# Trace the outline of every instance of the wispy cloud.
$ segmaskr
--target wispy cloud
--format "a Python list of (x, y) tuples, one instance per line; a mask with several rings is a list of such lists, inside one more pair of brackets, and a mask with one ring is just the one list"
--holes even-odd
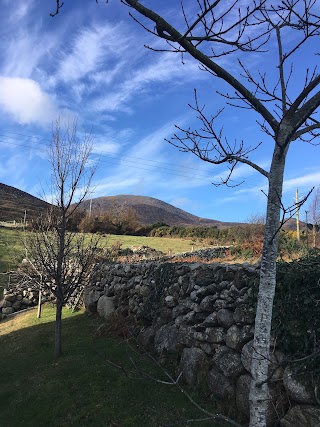
[[(102, 26), (97, 25), (84, 28), (77, 34), (71, 42), (69, 48), (66, 47), (60, 58), (58, 67), (55, 75), (55, 79), (70, 82), (79, 80), (94, 72), (94, 79), (99, 83), (99, 68), (103, 68), (103, 73), (108, 74), (106, 68), (108, 61), (112, 61), (122, 56), (127, 48), (127, 38), (122, 30), (123, 25), (120, 22), (117, 26), (113, 26), (106, 24)], [(111, 68), (111, 73), (114, 71)]]
[(311, 173), (298, 177), (284, 180), (284, 191), (290, 191), (293, 189), (298, 188), (305, 189), (303, 190), (311, 189), (312, 186), (319, 186), (320, 182), (320, 172), (313, 172), (315, 173)]
[(143, 95), (144, 99), (148, 99), (150, 97), (154, 97), (154, 84), (157, 84), (157, 91), (161, 90), (158, 85), (170, 82), (170, 85), (184, 85), (190, 81), (206, 77), (205, 73), (199, 70), (197, 63), (193, 61), (189, 61), (185, 64), (181, 64), (174, 55), (167, 53), (159, 53), (152, 58), (152, 63), (145, 66), (140, 66), (127, 76), (123, 83), (118, 85), (116, 91), (112, 91), (96, 100), (93, 105), (97, 111), (129, 111), (128, 103), (135, 97)]

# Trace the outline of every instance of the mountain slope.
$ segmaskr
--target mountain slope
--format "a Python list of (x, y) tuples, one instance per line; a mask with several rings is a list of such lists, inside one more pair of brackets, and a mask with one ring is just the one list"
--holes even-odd
[(0, 183), (0, 221), (11, 221), (22, 222), (24, 218), (26, 210), (26, 220), (29, 221), (38, 217), (40, 213), (49, 207), (51, 205), (46, 202), (29, 194), (14, 187), (10, 186)]
[(234, 225), (237, 223), (228, 223), (210, 219), (202, 218), (191, 214), (183, 210), (160, 200), (151, 197), (130, 195), (121, 195), (117, 196), (111, 196), (92, 199), (92, 202), (88, 201), (83, 202), (82, 207), (88, 211), (91, 205), (92, 212), (98, 214), (106, 212), (111, 209), (121, 209), (124, 207), (130, 207), (135, 211), (138, 221), (142, 225), (152, 224), (158, 222), (163, 222), (169, 225), (200, 226), (198, 225), (224, 227)]

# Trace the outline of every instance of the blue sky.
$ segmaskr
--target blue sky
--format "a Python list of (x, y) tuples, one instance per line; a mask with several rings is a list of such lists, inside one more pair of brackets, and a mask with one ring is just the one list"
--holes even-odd
[[(88, 131), (94, 138), (93, 158), (99, 162), (94, 181), (94, 197), (122, 194), (133, 194), (155, 197), (199, 216), (226, 221), (244, 221), (252, 215), (263, 214), (267, 201), (261, 190), (266, 191), (267, 180), (248, 166), (241, 165), (235, 170), (234, 182), (246, 181), (237, 188), (217, 187), (211, 184), (225, 174), (225, 167), (212, 165), (200, 161), (190, 154), (182, 153), (163, 140), (171, 137), (175, 131), (174, 125), (194, 127), (198, 124), (188, 104), (193, 102), (194, 87), (198, 92), (199, 103), (206, 105), (207, 112), (214, 113), (226, 103), (215, 91), (226, 89), (222, 82), (200, 69), (195, 61), (185, 56), (183, 64), (179, 55), (163, 52), (154, 52), (144, 48), (145, 43), (159, 48), (162, 42), (147, 33), (128, 16), (128, 8), (116, 0), (111, 0), (107, 6), (103, 0), (97, 5), (94, 0), (66, 0), (62, 12), (53, 19), (49, 14), (54, 10), (55, 0), (0, 0), (0, 181), (39, 196), (49, 181), (50, 174), (46, 151), (51, 135), (52, 122), (60, 116), (62, 123), (77, 119), (79, 134)], [(301, 196), (312, 187), (320, 184), (319, 147), (296, 141), (289, 151), (284, 186), (284, 204), (292, 204), (297, 187)], [(242, 140), (248, 145), (264, 144), (252, 154), (252, 159), (267, 170), (273, 147), (273, 141), (259, 130), (254, 112), (229, 107), (218, 118), (229, 140)], [(253, 54), (250, 58), (250, 69), (274, 72), (275, 62), (271, 54)], [(305, 52), (294, 73), (294, 87), (299, 88), (304, 82), (302, 75), (305, 64), (315, 64), (311, 46)], [(164, 15), (174, 24), (181, 18), (174, 1), (162, 4)], [(220, 59), (221, 64), (237, 72), (236, 56)], [(192, 9), (193, 0), (187, 0), (186, 5)]]

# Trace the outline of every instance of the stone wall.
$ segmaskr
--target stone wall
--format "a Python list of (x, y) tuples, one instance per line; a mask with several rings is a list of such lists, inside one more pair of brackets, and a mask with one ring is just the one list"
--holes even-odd
[[(133, 318), (139, 326), (138, 338), (142, 345), (154, 351), (163, 359), (174, 359), (186, 382), (208, 390), (213, 397), (228, 402), (236, 408), (238, 420), (248, 420), (249, 412), (248, 398), (250, 379), (249, 373), (252, 351), (252, 343), (254, 323), (254, 313), (250, 299), (253, 284), (258, 275), (258, 268), (248, 265), (242, 265), (150, 262), (152, 263), (107, 265), (103, 263), (96, 265), (92, 273), (90, 286), (85, 293), (85, 301), (88, 312), (98, 311), (101, 316), (107, 317), (114, 311), (131, 322)], [(277, 347), (273, 348), (270, 385), (269, 426), (284, 426), (314, 427), (320, 425), (320, 409), (315, 387), (310, 384), (303, 384), (300, 379), (295, 377), (290, 367), (280, 363), (286, 358)]]
[[(18, 271), (9, 275), (9, 282), (3, 290), (3, 298), (0, 302), (0, 320), (5, 319), (8, 315), (36, 306), (39, 300), (39, 278), (31, 275), (22, 274), (22, 273), (18, 268)], [(50, 290), (50, 286), (47, 287), (45, 283), (42, 285), (41, 298), (41, 303), (56, 300)], [(26, 264), (26, 261), (22, 262)]]

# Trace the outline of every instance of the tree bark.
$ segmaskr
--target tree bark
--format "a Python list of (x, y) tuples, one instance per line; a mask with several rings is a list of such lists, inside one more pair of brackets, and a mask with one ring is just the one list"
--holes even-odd
[(57, 359), (58, 358), (62, 355), (62, 311), (63, 303), (59, 290), (56, 302), (56, 311), (55, 332), (55, 348), (54, 355)]
[(278, 239), (277, 236), (280, 223), (281, 200), (282, 194), (284, 169), (287, 149), (283, 149), (276, 144), (270, 169), (266, 222), (261, 264), (259, 291), (257, 302), (254, 339), (251, 370), (252, 378), (250, 392), (250, 427), (265, 427), (267, 424), (266, 416), (268, 399), (268, 385), (266, 381), (268, 374), (270, 343), (271, 328), (273, 305), (276, 283), (276, 266)]

